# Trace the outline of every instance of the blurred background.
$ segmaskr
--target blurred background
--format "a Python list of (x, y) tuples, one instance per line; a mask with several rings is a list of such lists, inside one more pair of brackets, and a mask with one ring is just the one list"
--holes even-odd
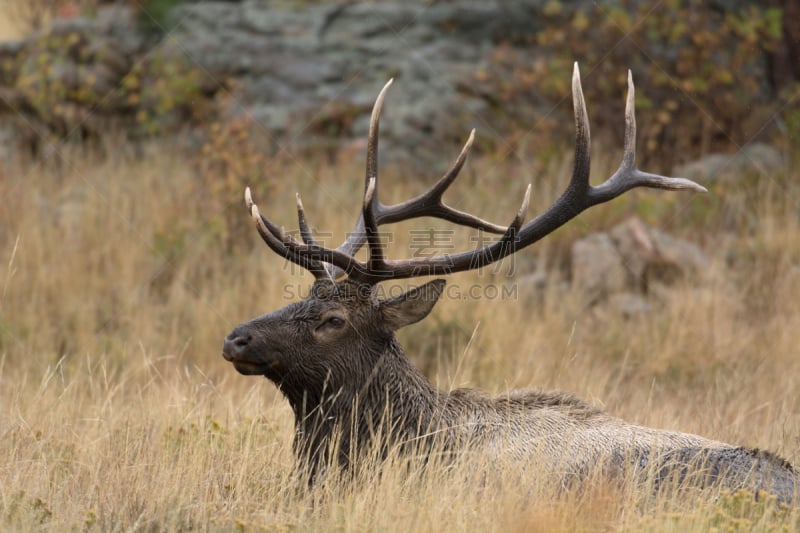
[(755, 142), (798, 136), (797, 81), (800, 76), (800, 8), (790, 1), (753, 2), (729, 0), (714, 3), (614, 1), (601, 6), (569, 1), (447, 2), (314, 2), (125, 0), (5, 0), (0, 55), (3, 134), (31, 156), (46, 152), (49, 144), (68, 140), (101, 143), (112, 128), (131, 141), (192, 135), (186, 142), (223, 142), (241, 127), (270, 156), (309, 149), (335, 155), (363, 139), (374, 94), (390, 76), (399, 82), (391, 100), (391, 117), (384, 129), (389, 152), (424, 165), (440, 162), (439, 142), (459, 142), (472, 127), (480, 127), (480, 152), (503, 156), (522, 150), (550, 153), (558, 135), (571, 136), (569, 84), (573, 60), (581, 63), (593, 126), (607, 136), (621, 137), (620, 118), (627, 70), (632, 69), (638, 88), (637, 107), (648, 119), (640, 127), (641, 159), (671, 166), (713, 152), (733, 152)]
[[(143, 300), (150, 323), (174, 323), (168, 343), (214, 353), (221, 334), (248, 315), (225, 316), (225, 325), (201, 342), (187, 331), (210, 332), (195, 315), (201, 304), (219, 310), (221, 295), (201, 295), (234, 264), (255, 279), (281, 262), (264, 256), (241, 207), (242, 190), (249, 185), (265, 211), (293, 231), (292, 192), (301, 191), (310, 207), (312, 226), (337, 245), (356, 217), (369, 113), (377, 91), (393, 77), (381, 131), (381, 164), (387, 173), (384, 202), (411, 197), (448, 167), (472, 128), (478, 131), (472, 161), (448, 197), (452, 204), (503, 224), (515, 210), (526, 183), (534, 183), (534, 209), (543, 209), (557, 197), (569, 172), (573, 131), (570, 84), (573, 61), (580, 64), (592, 128), (595, 184), (614, 170), (622, 144), (624, 99), (629, 68), (637, 85), (638, 164), (649, 171), (689, 176), (713, 190), (705, 197), (639, 193), (591, 211), (514, 261), (515, 273), (530, 299), (551, 287), (574, 288), (591, 306), (611, 298), (613, 308), (626, 314), (648, 309), (657, 286), (709, 268), (715, 254), (729, 266), (747, 260), (745, 236), (766, 237), (759, 229), (768, 220), (757, 209), (796, 215), (797, 187), (793, 175), (800, 124), (800, 9), (794, 2), (617, 1), (598, 5), (567, 1), (443, 2), (356, 2), (4, 0), (0, 54), (0, 223), (0, 246), (9, 264), (0, 310), (0, 349), (32, 343), (47, 362), (120, 339), (119, 330)], [(392, 244), (400, 257), (408, 255), (412, 232), (439, 227), (429, 222), (401, 230)], [(34, 338), (18, 305), (30, 310), (33, 324), (43, 312), (51, 315)], [(479, 237), (468, 235), (429, 252), (442, 253)], [(24, 269), (18, 267), (33, 242), (42, 250)], [(771, 301), (768, 289), (755, 283), (755, 300)], [(241, 262), (253, 252), (264, 258), (254, 267)], [(42, 224), (54, 235), (26, 235)], [(180, 294), (188, 298), (175, 308), (166, 300)], [(168, 318), (151, 320), (162, 306)], [(224, 275), (219, 286), (237, 282)]]
[[(628, 69), (636, 83), (637, 161), (643, 170), (692, 178), (710, 189), (705, 196), (637, 190), (582, 215), (546, 239), (499, 266), (450, 277), (451, 291), (426, 321), (398, 333), (412, 360), (440, 387), (477, 386), (493, 392), (532, 386), (566, 389), (629, 420), (772, 450), (800, 462), (800, 172), (800, 4), (792, 0), (646, 1), (376, 1), (0, 0), (0, 427), (1, 455), (10, 468), (0, 471), (0, 520), (11, 529), (95, 527), (104, 530), (144, 523), (182, 529), (198, 523), (335, 526), (340, 523), (412, 530), (419, 502), (412, 497), (393, 514), (380, 505), (358, 506), (342, 515), (315, 515), (307, 496), (288, 492), (278, 503), (264, 496), (284, 489), (290, 466), (291, 417), (274, 386), (239, 375), (219, 356), (223, 337), (238, 323), (304, 296), (312, 278), (273, 255), (259, 240), (243, 205), (243, 188), (250, 186), (262, 212), (289, 231), (296, 231), (294, 192), (301, 192), (311, 223), (326, 244), (337, 245), (353, 227), (361, 201), (369, 112), (380, 88), (393, 77), (381, 125), (381, 200), (390, 204), (419, 194), (450, 166), (473, 127), (478, 130), (471, 157), (445, 201), (501, 225), (512, 219), (528, 182), (534, 184), (530, 215), (545, 209), (560, 195), (571, 173), (574, 132), (570, 86), (573, 62), (579, 63), (592, 131), (593, 184), (614, 173), (621, 157)], [(484, 237), (427, 219), (388, 228), (390, 257), (468, 249)], [(505, 509), (465, 524), (458, 501), (444, 499), (429, 522), (431, 530), (462, 523), (466, 529), (505, 528)], [(621, 515), (595, 520), (603, 505), (548, 516), (559, 529), (619, 520)]]

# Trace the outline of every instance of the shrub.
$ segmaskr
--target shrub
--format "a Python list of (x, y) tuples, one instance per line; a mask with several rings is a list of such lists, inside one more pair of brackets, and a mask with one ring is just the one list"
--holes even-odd
[(248, 224), (242, 224), (242, 209), (231, 209), (233, 205), (240, 206), (243, 201), (243, 190), (250, 185), (255, 196), (261, 198), (268, 197), (269, 182), (263, 177), (267, 174), (268, 163), (267, 152), (258, 141), (259, 137), (250, 117), (246, 116), (211, 123), (204, 132), (204, 140), (199, 154), (194, 159), (194, 165), (197, 170), (197, 178), (203, 184), (201, 188), (206, 193), (203, 201), (206, 206), (204, 210), (209, 216), (209, 231), (216, 237), (220, 238), (229, 248), (242, 239), (243, 235), (251, 236), (252, 227)]
[(543, 97), (548, 103), (567, 102), (573, 61), (580, 61), (584, 82), (583, 86), (593, 126), (605, 127), (622, 135), (621, 121), (627, 70), (632, 69), (637, 88), (636, 105), (640, 115), (639, 140), (641, 158), (647, 159), (657, 154), (674, 154), (680, 158), (749, 142), (768, 118), (776, 91), (770, 84), (767, 54), (782, 46), (783, 14), (781, 9), (745, 2), (727, 10), (699, 1), (668, 0), (654, 9), (650, 3), (623, 0), (612, 6), (599, 4), (595, 7), (567, 11), (563, 2), (555, 0), (547, 3), (542, 12), (542, 29), (536, 36), (537, 55), (532, 62), (522, 60), (517, 56), (530, 53), (517, 45), (531, 43), (505, 43), (496, 48), (492, 65), (481, 77), (493, 84), (499, 100), (518, 99), (526, 94)]

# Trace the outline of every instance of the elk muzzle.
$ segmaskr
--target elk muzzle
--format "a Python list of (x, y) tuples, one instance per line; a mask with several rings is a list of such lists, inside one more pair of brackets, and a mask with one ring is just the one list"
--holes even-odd
[(252, 340), (252, 335), (240, 326), (236, 328), (225, 338), (223, 346), (223, 357), (228, 361), (233, 362), (241, 357), (248, 347)]
[(238, 326), (224, 339), (222, 354), (225, 359), (233, 364), (237, 371), (245, 375), (249, 375), (264, 374), (267, 369), (268, 365), (254, 357), (252, 347), (253, 341), (253, 337), (244, 326)]

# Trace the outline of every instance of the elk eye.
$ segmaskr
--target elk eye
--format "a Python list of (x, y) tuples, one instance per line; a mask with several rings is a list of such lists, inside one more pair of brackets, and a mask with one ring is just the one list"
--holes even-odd
[(344, 319), (338, 316), (331, 316), (323, 322), (322, 326), (328, 326), (334, 328), (339, 328), (344, 327), (345, 323)]

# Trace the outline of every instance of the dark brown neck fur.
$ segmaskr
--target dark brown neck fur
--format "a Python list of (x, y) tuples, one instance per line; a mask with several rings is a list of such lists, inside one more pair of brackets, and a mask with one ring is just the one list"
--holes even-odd
[[(395, 337), (385, 338), (376, 350), (352, 354), (353, 365), (348, 368), (331, 369), (322, 390), (315, 391), (304, 389), (293, 383), (285, 382), (280, 386), (292, 406), (296, 423), (295, 451), (301, 459), (317, 466), (320, 461), (325, 462), (330, 453), (335, 453), (340, 466), (348, 466), (356, 456), (369, 449), (377, 436), (381, 437), (382, 454), (392, 445), (416, 442), (418, 436), (429, 432), (436, 414), (441, 412), (440, 403), (443, 396), (407, 359)], [(374, 353), (381, 353), (376, 360)]]

